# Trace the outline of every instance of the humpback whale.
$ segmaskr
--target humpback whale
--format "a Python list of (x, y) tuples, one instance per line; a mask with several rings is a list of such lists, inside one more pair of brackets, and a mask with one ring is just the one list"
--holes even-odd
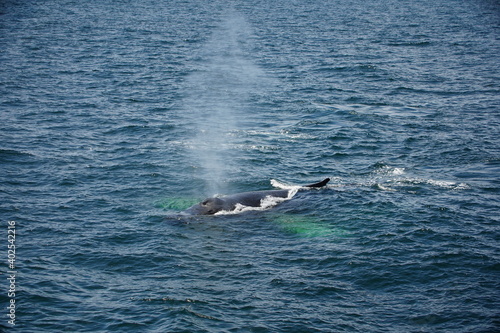
[[(222, 211), (227, 212), (231, 212), (240, 207), (261, 207), (265, 199), (270, 198), (279, 198), (286, 199), (290, 196), (292, 189), (284, 189), (280, 190), (270, 190), (246, 192), (229, 195), (218, 197), (214, 197), (208, 198), (201, 202), (192, 206), (185, 211), (185, 213), (193, 215), (212, 215)], [(330, 178), (326, 178), (320, 182), (308, 185), (302, 186), (308, 188), (317, 188), (325, 186), (330, 180)]]

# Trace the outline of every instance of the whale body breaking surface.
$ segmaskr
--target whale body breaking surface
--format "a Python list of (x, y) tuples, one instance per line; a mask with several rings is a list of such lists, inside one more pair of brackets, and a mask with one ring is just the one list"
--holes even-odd
[(324, 187), (330, 180), (330, 178), (326, 178), (320, 182), (303, 186), (297, 186), (290, 189), (273, 190), (255, 191), (239, 193), (218, 197), (214, 197), (208, 198), (199, 203), (192, 206), (183, 212), (192, 215), (211, 215), (227, 213), (236, 213), (254, 208), (264, 208), (271, 207), (281, 202), (292, 198), (300, 188), (317, 188)]

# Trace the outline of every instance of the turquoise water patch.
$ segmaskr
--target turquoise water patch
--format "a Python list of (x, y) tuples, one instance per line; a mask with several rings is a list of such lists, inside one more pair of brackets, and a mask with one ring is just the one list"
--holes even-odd
[(302, 237), (308, 237), (345, 236), (347, 235), (347, 231), (327, 225), (325, 223), (314, 217), (308, 216), (302, 216), (283, 214), (285, 215), (274, 215), (270, 218), (285, 232), (298, 235)]
[(173, 197), (175, 198), (164, 198), (157, 201), (153, 204), (157, 207), (160, 208), (167, 210), (184, 210), (199, 202), (200, 202), (200, 200), (193, 198), (177, 197)]

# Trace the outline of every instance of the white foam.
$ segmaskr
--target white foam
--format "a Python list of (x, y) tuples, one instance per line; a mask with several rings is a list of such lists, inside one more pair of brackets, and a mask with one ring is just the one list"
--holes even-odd
[(261, 207), (254, 207), (238, 204), (237, 203), (235, 209), (230, 211), (224, 210), (218, 212), (213, 215), (233, 215), (238, 214), (249, 211), (260, 211), (265, 210)]
[(446, 189), (457, 190), (461, 190), (470, 189), (469, 185), (462, 183), (458, 183), (450, 181), (437, 180), (420, 178), (406, 178), (403, 177), (389, 180), (388, 180), (383, 184), (378, 182), (373, 185), (382, 190), (391, 191), (397, 191), (394, 187), (398, 187), (412, 185), (427, 185), (431, 186)]
[(383, 166), (383, 167), (375, 172), (378, 174), (393, 176), (397, 176), (405, 174), (405, 168), (399, 167)]
[(451, 189), (458, 189), (456, 190), (468, 189), (469, 187), (467, 184), (463, 183), (459, 183), (448, 181), (431, 180), (427, 180), (426, 183), (430, 185), (444, 188)]
[(273, 187), (276, 187), (282, 189), (291, 189), (292, 187), (292, 186), (282, 183), (274, 179), (271, 179), (270, 182)]
[(378, 183), (374, 185), (376, 188), (384, 191), (391, 191), (395, 192), (396, 190), (392, 188), (385, 186), (384, 186), (381, 184)]
[(261, 200), (260, 206), (257, 207), (247, 206), (240, 204), (236, 204), (235, 209), (228, 211), (219, 211), (213, 215), (232, 215), (239, 214), (244, 212), (253, 211), (262, 211), (267, 210), (285, 201), (292, 199), (295, 194), (296, 194), (300, 187), (295, 186), (294, 188), (290, 189), (286, 198), (279, 197), (267, 196)]
[(290, 199), (292, 197), (296, 194), (298, 190), (303, 189), (311, 189), (313, 188), (294, 185), (289, 185), (278, 181), (272, 178), (270, 182), (272, 186), (281, 189), (285, 189), (290, 191), (289, 194)]
[(394, 168), (391, 173), (393, 174), (391, 175), (401, 175), (405, 173), (405, 168)]

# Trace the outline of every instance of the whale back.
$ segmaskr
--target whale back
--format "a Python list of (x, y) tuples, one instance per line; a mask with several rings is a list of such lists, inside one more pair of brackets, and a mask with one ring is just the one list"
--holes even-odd
[(212, 215), (222, 211), (233, 211), (238, 204), (243, 206), (254, 207), (260, 207), (264, 198), (268, 197), (283, 198), (287, 198), (290, 190), (270, 190), (268, 191), (257, 191), (238, 193), (236, 194), (219, 197), (208, 198), (198, 204), (194, 205), (186, 210), (187, 213), (197, 215)]
[[(246, 207), (261, 207), (264, 199), (268, 197), (275, 198), (288, 198), (290, 194), (290, 190), (286, 189), (281, 190), (270, 190), (246, 192), (219, 197), (208, 198), (198, 204), (192, 206), (185, 211), (185, 213), (195, 215), (212, 215), (222, 211), (226, 211), (230, 212), (235, 210), (238, 205)], [(323, 187), (330, 181), (329, 177), (320, 182), (304, 186), (304, 187), (315, 188)]]
[(256, 191), (240, 193), (232, 195), (227, 196), (222, 198), (229, 205), (234, 209), (237, 204), (245, 206), (254, 207), (260, 207), (263, 201), (266, 197), (281, 198), (287, 198), (290, 190), (270, 190), (268, 191)]

